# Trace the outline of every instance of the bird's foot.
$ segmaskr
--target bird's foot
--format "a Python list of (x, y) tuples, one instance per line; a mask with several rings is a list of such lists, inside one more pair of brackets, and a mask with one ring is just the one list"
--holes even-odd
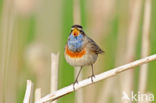
[(94, 82), (93, 79), (94, 77), (95, 79), (95, 75), (93, 73), (92, 75), (87, 78), (91, 78), (92, 84)]
[(75, 80), (73, 84), (73, 89), (75, 92), (75, 84), (77, 83), (78, 85), (78, 80)]

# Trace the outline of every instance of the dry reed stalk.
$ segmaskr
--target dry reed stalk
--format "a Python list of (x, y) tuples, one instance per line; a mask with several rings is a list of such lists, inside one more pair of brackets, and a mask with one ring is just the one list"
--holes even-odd
[[(144, 13), (143, 25), (143, 29), (141, 30), (143, 30), (142, 41), (141, 56), (142, 58), (147, 56), (149, 55), (150, 43), (149, 39), (150, 33), (149, 34), (150, 29), (150, 25), (151, 13), (151, 0), (145, 0)], [(141, 66), (139, 80), (139, 91), (143, 93), (147, 92), (146, 91), (147, 83), (148, 68), (148, 64), (145, 64)], [(142, 103), (144, 102), (140, 102), (138, 103)]]
[(35, 85), (36, 85), (37, 88), (42, 88), (42, 95), (45, 95), (48, 91), (49, 93), (50, 84), (51, 83), (46, 81), (50, 81), (50, 60), (48, 58), (48, 51), (47, 53), (48, 49), (45, 46), (40, 44), (41, 43), (35, 43), (30, 45), (29, 46), (25, 52), (25, 59), (28, 66), (34, 74), (36, 76), (36, 80), (37, 80)]
[[(14, 5), (13, 1), (7, 0), (5, 0), (3, 3), (2, 18), (0, 22), (1, 22), (0, 29), (1, 33), (1, 39), (0, 44), (1, 44), (0, 48), (1, 52), (0, 57), (1, 57), (0, 64), (1, 82), (3, 83), (0, 83), (0, 102), (4, 103), (5, 102), (15, 102), (16, 100), (16, 93), (15, 89), (11, 89), (14, 88), (17, 86), (13, 83), (15, 82), (10, 82), (10, 81), (14, 81), (16, 77), (16, 73), (17, 72), (15, 66), (16, 68), (16, 64), (12, 65), (12, 56), (13, 38), (14, 36), (13, 32), (15, 20), (16, 13), (15, 12)], [(12, 70), (13, 70), (14, 73), (13, 74), (12, 72)], [(10, 74), (11, 72), (12, 74), (11, 75)], [(9, 68), (12, 67), (11, 69)], [(10, 97), (9, 99), (7, 98)]]
[[(130, 6), (130, 18), (127, 37), (126, 49), (124, 57), (125, 57), (125, 62), (127, 63), (134, 60), (135, 56), (136, 44), (138, 31), (140, 16), (141, 12), (141, 8), (142, 0), (132, 0), (134, 1), (129, 3), (131, 3)], [(127, 71), (121, 74), (121, 87), (122, 91), (124, 91), (129, 95), (133, 88), (133, 84), (134, 70), (131, 70)], [(125, 100), (124, 99), (123, 103), (127, 103), (129, 101)]]
[[(37, 6), (35, 14), (36, 25), (37, 23), (35, 30), (36, 28), (35, 34), (36, 34), (35, 38), (36, 37), (34, 42), (35, 42), (39, 44), (43, 43), (42, 44), (43, 46), (48, 48), (48, 50), (45, 52), (48, 52), (49, 55), (51, 52), (51, 50), (55, 50), (52, 52), (56, 52), (60, 50), (60, 43), (62, 36), (62, 8), (63, 2), (60, 0), (56, 0), (55, 2), (51, 0), (45, 0), (47, 1), (41, 0), (29, 0), (31, 1), (35, 1)], [(49, 72), (51, 71), (46, 70)], [(46, 67), (49, 68), (51, 67)], [(41, 40), (42, 42), (40, 42)], [(48, 65), (50, 65), (49, 63)], [(49, 85), (48, 83), (47, 85)], [(43, 89), (42, 90), (43, 92)]]
[(32, 84), (31, 80), (27, 80), (27, 83), (26, 90), (24, 98), (23, 103), (32, 103), (33, 97), (33, 82)]
[(74, 24), (81, 24), (81, 19), (80, 6), (80, 0), (74, 0), (73, 5), (74, 8), (73, 13), (73, 20)]
[[(75, 94), (76, 98), (75, 99), (75, 103), (85, 103), (83, 102), (84, 100), (84, 96), (85, 96), (83, 92), (83, 89), (78, 90)], [(76, 76), (78, 73), (80, 69), (80, 67), (75, 67), (75, 79), (76, 77)], [(82, 76), (83, 77), (82, 73), (80, 73), (79, 78), (79, 80), (82, 80)]]
[[(120, 73), (124, 71), (134, 69), (134, 67), (156, 60), (156, 54), (152, 55), (138, 60), (132, 62), (121, 66), (110, 70), (94, 76), (96, 77), (93, 80), (94, 82), (91, 81), (91, 78), (86, 79), (81, 81), (77, 84), (75, 84), (75, 90), (77, 90), (83, 87), (88, 86), (91, 84), (95, 83), (102, 80), (107, 79), (113, 76), (115, 76)], [(72, 84), (68, 86), (54, 92), (55, 93), (49, 94), (46, 96), (42, 98), (38, 101), (36, 103), (44, 102), (53, 101), (72, 92), (74, 91), (73, 86), (73, 84)]]
[(89, 8), (90, 11), (89, 12), (88, 10), (89, 14), (88, 13), (90, 21), (88, 23), (89, 27), (89, 31), (93, 34), (89, 34), (92, 35), (92, 37), (97, 39), (99, 40), (103, 39), (104, 36), (108, 34), (109, 34), (110, 27), (109, 23), (110, 25), (110, 22), (114, 16), (114, 12), (115, 2), (114, 0), (91, 0), (93, 1), (87, 0), (89, 1), (87, 3), (92, 6), (90, 7)]
[[(91, 35), (92, 39), (93, 37), (95, 41), (97, 41), (98, 45), (101, 41), (101, 43), (105, 43), (103, 42), (104, 38), (104, 37), (108, 36), (108, 35), (110, 31), (110, 25), (109, 25), (111, 21), (114, 16), (114, 10), (115, 12), (114, 6), (115, 8), (115, 1), (113, 0), (91, 0), (93, 1), (88, 0), (87, 4), (91, 5), (88, 12), (89, 12), (88, 16), (90, 20), (88, 23), (88, 35)], [(95, 89), (94, 86), (90, 86), (87, 88), (85, 88), (86, 92), (85, 91), (86, 95), (85, 102), (90, 103), (95, 103), (97, 101), (101, 101), (105, 100), (110, 96), (102, 97), (107, 93), (103, 91), (107, 86), (103, 86), (100, 92), (98, 93), (96, 92), (98, 91), (96, 87)], [(103, 60), (99, 60), (104, 58), (100, 57), (96, 63), (95, 62), (94, 67), (100, 67), (105, 64), (104, 63)], [(95, 69), (95, 72), (99, 72), (103, 71), (103, 67), (102, 69), (98, 68), (100, 69)], [(103, 85), (107, 85), (106, 83), (110, 84), (112, 83), (107, 82), (103, 84)], [(90, 75), (88, 71), (86, 75)], [(104, 44), (101, 45), (104, 47), (105, 47)], [(98, 97), (96, 94), (99, 94)], [(99, 98), (96, 98), (97, 97)]]
[[(41, 99), (41, 88), (37, 88), (36, 90), (35, 88), (35, 102), (36, 102)], [(40, 101), (40, 103), (41, 103), (41, 102)]]
[[(119, 5), (119, 22), (120, 20), (119, 27), (117, 41), (117, 47), (115, 61), (115, 66), (119, 66), (123, 64), (124, 64), (124, 58), (121, 58), (125, 52), (126, 42), (126, 36), (125, 34), (127, 33), (128, 21), (127, 22), (128, 16), (128, 11), (127, 13), (128, 7), (128, 1), (126, 0), (127, 1), (123, 0), (119, 0), (121, 1)], [(115, 103), (121, 103), (121, 93), (118, 93), (121, 91), (120, 80), (120, 75), (112, 80), (114, 86), (115, 85), (117, 86), (113, 87), (115, 89), (111, 92), (113, 92), (112, 97), (114, 102), (115, 100)]]
[[(102, 91), (101, 94), (100, 93), (98, 100), (97, 98), (97, 103), (109, 103), (109, 99), (111, 98), (112, 94), (112, 90), (113, 82), (111, 81), (114, 81), (114, 78), (109, 78), (111, 79), (107, 79), (105, 82), (105, 85), (103, 82), (103, 88), (100, 90)], [(103, 97), (103, 98), (102, 99), (102, 97)]]
[[(74, 24), (78, 24), (81, 25), (81, 19), (80, 6), (80, 0), (74, 0), (73, 5), (74, 9), (73, 10), (73, 20)], [(75, 93), (75, 98), (76, 96), (75, 100), (75, 103), (83, 103), (83, 98), (84, 96), (82, 88), (80, 91), (79, 89), (79, 91)], [(77, 67), (73, 69), (75, 69), (75, 76), (76, 76), (78, 72), (80, 69), (81, 68)], [(82, 72), (79, 76), (79, 79), (82, 79)]]
[[(52, 53), (51, 54), (51, 79), (50, 92), (53, 93), (58, 89), (58, 73), (59, 59), (59, 53), (56, 54)], [(57, 101), (53, 101), (52, 103), (57, 103)]]
[[(35, 44), (42, 46), (37, 49), (41, 49), (41, 55), (38, 55), (42, 58), (38, 61), (42, 63), (36, 63), (36, 67), (38, 65), (39, 67), (34, 68), (37, 75), (37, 87), (43, 88), (42, 89), (42, 95), (45, 95), (48, 91), (49, 93), (50, 84), (51, 83), (46, 81), (50, 81), (50, 62), (48, 57), (51, 52), (52, 49), (54, 53), (55, 52), (60, 51), (60, 44), (62, 39), (61, 34), (62, 36), (62, 3), (64, 3), (60, 0), (56, 0), (55, 2), (51, 0), (45, 0), (47, 1), (39, 0), (29, 0), (31, 1), (35, 1), (35, 5), (33, 6), (37, 7), (35, 12), (35, 40), (32, 42)], [(40, 42), (41, 41), (43, 42)]]
[[(127, 31), (126, 32), (127, 25), (126, 27), (127, 23), (126, 21), (127, 19), (127, 15), (122, 15), (127, 13), (127, 5), (124, 4), (127, 4), (127, 1), (122, 0), (119, 5), (119, 11), (115, 11), (119, 13), (119, 14), (116, 15), (120, 15), (119, 18), (120, 19), (118, 36), (117, 45), (117, 49), (116, 56), (115, 65), (118, 66), (122, 65), (124, 62), (123, 63), (124, 59), (120, 57), (124, 56), (123, 55), (125, 50), (124, 46), (125, 48), (125, 35)], [(101, 98), (98, 103), (108, 103), (108, 102), (110, 98), (117, 103), (121, 102), (120, 96), (121, 97), (119, 93), (120, 89), (119, 82), (119, 78), (117, 77), (114, 78), (110, 79), (106, 81), (105, 85), (103, 86), (103, 90), (101, 91), (103, 91), (101, 95), (98, 96)], [(112, 92), (112, 88), (113, 86), (114, 90)]]

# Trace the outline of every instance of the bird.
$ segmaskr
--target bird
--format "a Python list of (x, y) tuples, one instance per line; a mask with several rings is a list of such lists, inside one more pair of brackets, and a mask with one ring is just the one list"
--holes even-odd
[(86, 66), (91, 66), (92, 69), (91, 80), (93, 83), (93, 77), (95, 77), (94, 72), (93, 65), (96, 61), (98, 57), (98, 55), (104, 53), (104, 51), (98, 46), (94, 40), (87, 36), (83, 30), (83, 27), (80, 25), (76, 24), (71, 27), (71, 29), (70, 34), (69, 34), (67, 42), (65, 46), (64, 53), (65, 58), (68, 64), (69, 63), (71, 66), (76, 67), (80, 67), (80, 69), (77, 75), (74, 83), (73, 84), (74, 86), (77, 82), (78, 84), (78, 78), (83, 67)]

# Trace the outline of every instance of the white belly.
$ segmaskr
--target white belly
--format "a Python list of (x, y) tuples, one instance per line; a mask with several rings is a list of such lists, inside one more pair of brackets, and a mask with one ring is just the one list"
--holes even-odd
[(70, 65), (75, 66), (84, 66), (94, 64), (97, 59), (98, 55), (96, 54), (92, 54), (92, 55), (88, 53), (85, 54), (85, 55), (79, 58), (71, 58), (70, 56), (66, 55), (65, 56), (66, 60)]

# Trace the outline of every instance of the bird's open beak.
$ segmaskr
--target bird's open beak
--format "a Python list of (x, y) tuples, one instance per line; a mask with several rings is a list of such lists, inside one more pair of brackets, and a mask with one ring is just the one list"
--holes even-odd
[(75, 28), (72, 33), (74, 36), (78, 36), (79, 32), (76, 28)]

